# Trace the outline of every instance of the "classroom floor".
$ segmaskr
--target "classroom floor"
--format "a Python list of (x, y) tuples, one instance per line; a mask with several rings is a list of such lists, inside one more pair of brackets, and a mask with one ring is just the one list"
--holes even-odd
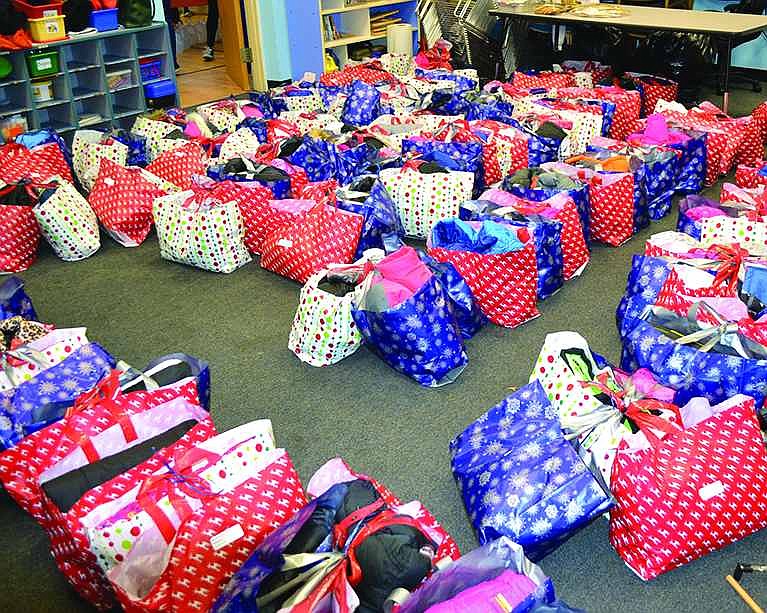
[(211, 62), (202, 61), (201, 55), (204, 45), (195, 45), (179, 54), (179, 60), (180, 69), (176, 76), (181, 106), (188, 107), (242, 93), (242, 89), (228, 77), (223, 60), (223, 48), (220, 40), (214, 48), (215, 54), (215, 60)]
[[(104, 236), (102, 250), (82, 263), (63, 263), (44, 247), (39, 260), (23, 277), (42, 319), (60, 327), (86, 325), (91, 339), (100, 343), (116, 356), (140, 367), (157, 355), (181, 350), (210, 361), (212, 374), (212, 415), (220, 431), (254, 419), (271, 418), (278, 443), (289, 451), (304, 482), (329, 458), (342, 455), (353, 467), (382, 481), (404, 500), (420, 499), (453, 535), (463, 552), (477, 546), (449, 467), (448, 443), (454, 435), (517, 387), (525, 383), (547, 332), (577, 330), (589, 340), (594, 350), (617, 362), (621, 348), (614, 322), (614, 310), (623, 292), (632, 254), (640, 251), (648, 235), (675, 227), (676, 208), (663, 220), (653, 224), (619, 249), (595, 246), (586, 272), (539, 306), (543, 316), (514, 330), (488, 325), (466, 344), (470, 363), (456, 383), (440, 389), (425, 389), (395, 372), (364, 347), (338, 365), (318, 370), (300, 362), (286, 347), (300, 286), (259, 268), (256, 261), (230, 275), (218, 275), (162, 260), (154, 235), (136, 249), (123, 248)], [(593, 613), (735, 612), (748, 611), (723, 580), (738, 562), (767, 563), (767, 542), (764, 531), (646, 584), (633, 575), (608, 544), (608, 522), (600, 518), (542, 561), (542, 569), (554, 579), (560, 597)], [(92, 610), (71, 591), (51, 560), (44, 534), (3, 492), (0, 496), (0, 577), (4, 577), (0, 598), (0, 612), (72, 613)], [(758, 600), (767, 603), (767, 577), (756, 575), (743, 580)], [(762, 97), (738, 91), (734, 103), (749, 111)], [(721, 182), (704, 194), (717, 197)]]

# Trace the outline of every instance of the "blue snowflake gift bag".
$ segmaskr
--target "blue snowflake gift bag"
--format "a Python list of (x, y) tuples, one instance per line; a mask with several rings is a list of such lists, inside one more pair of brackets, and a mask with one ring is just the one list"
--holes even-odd
[[(404, 235), (404, 230), (395, 205), (383, 184), (374, 176), (364, 176), (347, 189), (339, 190), (337, 206), (344, 210), (362, 215), (364, 220), (361, 237), (354, 258), (356, 260), (360, 259), (364, 251), (375, 248), (384, 249), (389, 245), (398, 244)], [(369, 190), (361, 191), (369, 185)]]
[[(711, 335), (704, 340), (711, 341), (701, 348), (679, 342), (666, 334), (644, 319), (634, 320), (634, 327), (622, 338), (623, 348), (620, 367), (628, 373), (646, 367), (661, 384), (675, 390), (674, 404), (682, 406), (695, 397), (706, 397), (713, 405), (722, 402), (737, 394), (744, 394), (754, 398), (757, 410), (762, 408), (767, 392), (767, 360), (702, 350), (713, 341), (712, 334), (728, 334), (727, 324), (718, 328), (711, 328)], [(646, 310), (643, 315), (650, 316), (650, 311)]]
[(357, 80), (352, 84), (350, 93), (344, 104), (340, 119), (346, 124), (358, 127), (363, 127), (369, 125), (377, 118), (380, 113), (380, 100), (381, 94), (376, 88), (361, 81)]
[(0, 320), (7, 319), (15, 316), (19, 316), (29, 320), (37, 320), (37, 315), (31, 300), (24, 289), (24, 283), (21, 278), (14, 276), (10, 276), (4, 280), (0, 286)]
[(62, 418), (67, 410), (74, 402), (79, 395), (89, 391), (115, 367), (115, 359), (96, 343), (88, 343), (75, 350), (64, 360), (16, 387), (0, 393), (0, 449), (6, 449), (16, 444), (24, 437)]
[(461, 331), (458, 326), (452, 302), (438, 276), (432, 273), (411, 247), (404, 247), (380, 261), (363, 282), (364, 287), (353, 305), (352, 316), (365, 342), (391, 367), (426, 387), (437, 387), (453, 382), (468, 364)]
[(632, 258), (632, 265), (629, 273), (625, 292), (619, 303), (616, 312), (616, 324), (621, 337), (625, 336), (633, 327), (635, 320), (639, 318), (646, 306), (654, 304), (672, 268), (673, 262), (665, 258), (635, 255)]
[(452, 471), (460, 489), (468, 513), (481, 545), (505, 535), (521, 545), (529, 558), (535, 562), (554, 550), (576, 532), (612, 506), (612, 499), (589, 470), (562, 433), (556, 410), (550, 403), (540, 383), (536, 381), (523, 387), (487, 412), (454, 439), (450, 445)]

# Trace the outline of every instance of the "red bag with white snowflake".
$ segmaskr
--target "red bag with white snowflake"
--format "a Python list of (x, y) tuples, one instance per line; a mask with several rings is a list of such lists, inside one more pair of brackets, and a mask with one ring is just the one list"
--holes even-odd
[(41, 233), (33, 209), (37, 201), (37, 197), (31, 185), (9, 185), (0, 189), (0, 273), (16, 273), (27, 269), (36, 261)]
[(291, 164), (279, 158), (267, 163), (272, 166), (288, 174), (290, 182), (290, 188), (293, 198), (303, 198), (299, 195), (303, 187), (309, 183), (308, 175), (302, 167)]
[(757, 128), (757, 134), (761, 137), (761, 141), (763, 145), (767, 142), (767, 101), (757, 106), (752, 113), (751, 117)]
[(591, 234), (593, 240), (613, 246), (618, 246), (629, 240), (634, 235), (634, 177), (632, 173), (596, 173), (589, 179), (589, 187)]
[[(137, 554), (132, 564), (127, 560), (107, 571), (123, 609), (128, 613), (186, 613), (190, 611), (208, 611), (229, 580), (267, 535), (291, 518), (306, 502), (298, 475), (287, 452), (280, 449), (263, 454), (261, 459), (250, 461), (251, 454), (245, 442), (222, 454), (197, 453), (197, 464), (192, 465), (187, 455), (170, 464), (172, 472), (149, 478), (138, 485), (144, 489), (138, 515), (151, 514), (152, 521), (163, 527), (161, 538), (152, 538), (151, 531), (137, 536), (133, 546)], [(209, 482), (222, 482), (232, 478), (239, 483), (221, 492), (214, 491)], [(219, 473), (207, 480), (200, 475), (211, 471), (214, 466)], [(205, 451), (204, 443), (188, 453), (193, 459), (196, 452)], [(169, 518), (182, 519), (176, 527)], [(163, 500), (173, 501), (160, 510)], [(228, 433), (208, 440), (209, 444)]]
[(150, 232), (153, 221), (152, 216), (152, 206), (155, 199), (167, 195), (166, 191), (148, 179), (146, 171), (137, 167), (128, 167), (122, 166), (106, 158), (101, 158), (98, 175), (87, 200), (103, 226), (115, 241), (126, 247), (134, 247), (140, 245)]
[(231, 201), (236, 201), (243, 220), (245, 231), (244, 242), (249, 252), (255, 254), (260, 253), (264, 236), (274, 215), (274, 211), (270, 205), (272, 193), (269, 188), (255, 182), (248, 182), (247, 186), (240, 182), (228, 181), (217, 182), (203, 179), (196, 181), (192, 189), (196, 195), (204, 195), (224, 203)]
[(760, 174), (760, 171), (767, 167), (767, 161), (761, 160), (756, 166), (750, 166), (741, 164), (737, 166), (735, 177), (735, 182), (739, 187), (748, 188), (755, 188), (761, 185), (767, 185), (767, 174)]
[(636, 131), (642, 105), (640, 93), (635, 90), (625, 90), (619, 87), (612, 86), (596, 87), (593, 92), (595, 98), (613, 102), (616, 106), (609, 134), (610, 138), (618, 140), (624, 140), (630, 134)]
[[(529, 166), (529, 137), (520, 130), (504, 123), (492, 120), (477, 120), (469, 122), (471, 130), (474, 134), (487, 134), (486, 142), (495, 144), (498, 169), (501, 179)], [(490, 184), (494, 182), (486, 179), (486, 183)]]
[(499, 158), (499, 149), (497, 143), (493, 140), (486, 141), (472, 131), (472, 125), (465, 120), (457, 120), (446, 124), (433, 133), (432, 138), (439, 141), (446, 142), (475, 143), (482, 145), (482, 155), (481, 160), (483, 171), (483, 181), (486, 186), (500, 182), (503, 178)]
[(645, 117), (654, 113), (658, 101), (663, 100), (671, 102), (676, 101), (678, 94), (678, 84), (673, 80), (646, 74), (629, 72), (624, 74), (634, 82), (642, 98), (642, 116)]
[(329, 264), (346, 264), (352, 262), (362, 231), (363, 217), (355, 213), (348, 212), (324, 203), (318, 203), (302, 215), (292, 224), (283, 224), (271, 229), (265, 238), (262, 248), (261, 267), (304, 284), (313, 273), (325, 268)]
[(150, 391), (136, 391), (125, 394), (120, 391), (116, 370), (93, 390), (79, 397), (63, 419), (24, 438), (15, 446), (0, 454), (0, 479), (7, 493), (50, 534), (56, 533), (57, 523), (47, 510), (42, 483), (71, 470), (90, 464), (134, 445), (177, 423), (184, 415), (177, 400), (199, 408), (196, 383), (194, 379), (177, 386), (169, 386)]
[[(44, 499), (46, 509), (57, 526), (57, 530), (51, 534), (51, 551), (57, 565), (81, 596), (96, 607), (102, 610), (114, 608), (117, 602), (115, 594), (104, 572), (105, 559), (94, 554), (86, 528), (87, 520), (99, 514), (101, 505), (110, 504), (134, 488), (136, 484), (150, 477), (162, 469), (171, 458), (184, 454), (215, 435), (216, 431), (210, 416), (205, 412), (199, 421), (184, 422), (149, 442), (162, 440), (156, 453), (144, 461), (129, 468), (117, 476), (88, 490), (70, 507), (60, 507), (58, 501), (47, 495)], [(124, 551), (113, 556), (119, 561), (123, 560)], [(166, 446), (166, 440), (178, 439)], [(122, 540), (117, 544), (122, 547)]]
[(517, 71), (513, 73), (512, 86), (530, 89), (541, 88), (549, 89), (573, 87), (577, 85), (573, 74), (564, 72), (542, 71), (529, 74)]
[(58, 176), (70, 183), (74, 183), (71, 170), (61, 149), (57, 143), (51, 142), (30, 149), (15, 143), (10, 143), (0, 147), (0, 179), (7, 183), (14, 183), (27, 179), (37, 182), (48, 182), (54, 177)]
[(206, 175), (207, 167), (207, 155), (202, 147), (197, 143), (191, 142), (184, 145), (162, 153), (146, 167), (148, 171), (183, 190), (190, 189), (193, 184), (193, 178), (197, 175)]
[(617, 505), (610, 511), (610, 542), (625, 563), (642, 579), (649, 580), (739, 540), (767, 526), (767, 457), (756, 415), (754, 399), (737, 394), (717, 407), (706, 407), (694, 420), (686, 419), (684, 431), (667, 435), (661, 440), (639, 449), (619, 449), (612, 470), (611, 489)]
[(573, 199), (564, 192), (559, 193), (541, 202), (535, 202), (523, 199), (503, 190), (495, 189), (489, 189), (480, 196), (480, 200), (487, 200), (501, 207), (492, 211), (493, 215), (503, 216), (506, 212), (517, 212), (523, 215), (540, 215), (546, 218), (558, 221), (562, 224), (561, 241), (563, 257), (563, 276), (566, 281), (582, 273), (590, 259), (590, 253), (584, 237), (581, 219)]
[[(512, 328), (540, 315), (536, 307), (538, 278), (535, 246), (526, 228), (516, 228), (497, 222), (487, 222), (506, 229), (524, 244), (520, 250), (491, 254), (440, 246), (441, 238), (440, 228), (446, 224), (453, 225), (453, 220), (436, 222), (428, 243), (428, 254), (436, 260), (442, 262), (450, 262), (465, 280), (484, 315), (496, 325)], [(448, 232), (448, 242), (453, 238)]]

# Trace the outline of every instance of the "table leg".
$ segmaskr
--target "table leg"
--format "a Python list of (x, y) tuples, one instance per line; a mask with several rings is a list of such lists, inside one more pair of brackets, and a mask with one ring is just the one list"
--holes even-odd
[(722, 109), (726, 115), (728, 113), (729, 95), (729, 75), (731, 63), (732, 49), (732, 37), (727, 37), (726, 39), (723, 57), (719, 61), (723, 63), (723, 82), (722, 86), (723, 90), (723, 104)]

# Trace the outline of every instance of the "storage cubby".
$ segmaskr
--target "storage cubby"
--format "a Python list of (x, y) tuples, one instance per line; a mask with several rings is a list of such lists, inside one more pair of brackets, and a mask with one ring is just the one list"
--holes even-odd
[(51, 80), (53, 83), (53, 99), (46, 101), (35, 101), (34, 105), (37, 110), (70, 101), (71, 97), (67, 75), (59, 74), (58, 76), (40, 80)]
[[(109, 128), (113, 126), (130, 127), (136, 115), (143, 113), (147, 108), (137, 59), (142, 55), (159, 61), (159, 79), (171, 79), (175, 84), (175, 74), (171, 60), (166, 23), (157, 22), (144, 28), (125, 29), (99, 32), (34, 47), (30, 50), (0, 52), (12, 65), (11, 73), (0, 81), (0, 121), (18, 115), (25, 118), (29, 129), (49, 128), (61, 133), (69, 143), (76, 128)], [(59, 71), (33, 80), (53, 80), (53, 99), (35, 102), (32, 96), (32, 86), (27, 58), (28, 53), (58, 52)], [(130, 83), (115, 88), (109, 85), (106, 74), (130, 70)]]
[(103, 76), (103, 71), (101, 67), (96, 67), (85, 70), (77, 71), (69, 74), (69, 79), (73, 98), (78, 99), (88, 97), (105, 92), (105, 86)]
[(140, 113), (144, 110), (145, 106), (141, 87), (136, 87), (125, 90), (116, 92), (112, 94), (112, 109), (113, 117), (120, 118), (128, 115)]
[(175, 72), (172, 63), (172, 59), (170, 55), (163, 54), (149, 58), (150, 62), (159, 62), (160, 67), (158, 76), (153, 76), (145, 80), (141, 74), (141, 63), (139, 63), (139, 75), (143, 84), (148, 84), (160, 80), (172, 78)]
[(148, 30), (136, 33), (137, 54), (139, 58), (150, 57), (167, 54), (166, 35), (166, 31), (161, 29), (154, 30)]
[(75, 129), (77, 122), (73, 114), (71, 102), (67, 101), (65, 102), (52, 105), (42, 108), (38, 107), (37, 117), (38, 115), (38, 128), (52, 129), (61, 132)]
[(141, 83), (137, 64), (135, 62), (114, 64), (105, 67), (106, 71), (105, 77), (107, 89), (113, 93), (140, 87)]
[(123, 63), (127, 61), (133, 61), (136, 55), (135, 46), (135, 37), (129, 34), (107, 38), (101, 40), (101, 48), (104, 65), (108, 65)]
[(74, 105), (75, 114), (77, 118), (79, 127), (88, 127), (111, 120), (111, 113), (109, 109), (109, 100), (106, 94), (102, 95), (75, 100)]
[(74, 42), (62, 46), (62, 52), (66, 64), (66, 68), (69, 72), (83, 70), (95, 67), (99, 67), (101, 63), (100, 51), (97, 39), (92, 41)]
[(12, 66), (12, 70), (10, 74), (4, 78), (0, 80), (0, 87), (7, 85), (14, 85), (24, 83), (28, 80), (29, 76), (28, 70), (26, 65), (25, 56), (23, 53), (3, 53), (2, 56), (7, 58), (10, 62)]
[(31, 93), (27, 83), (18, 83), (20, 84), (8, 85), (0, 88), (0, 117), (28, 111), (32, 109)]

